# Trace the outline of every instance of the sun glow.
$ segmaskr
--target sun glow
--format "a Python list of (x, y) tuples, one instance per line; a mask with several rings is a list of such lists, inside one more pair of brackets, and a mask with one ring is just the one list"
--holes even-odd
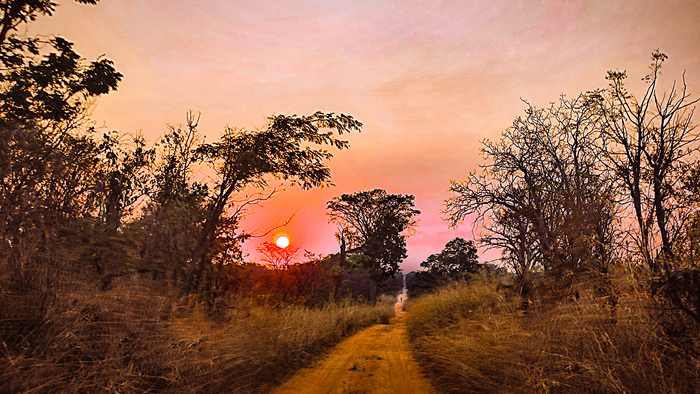
[(290, 244), (290, 241), (288, 237), (284, 235), (280, 235), (276, 238), (275, 242), (277, 246), (284, 249), (285, 248)]

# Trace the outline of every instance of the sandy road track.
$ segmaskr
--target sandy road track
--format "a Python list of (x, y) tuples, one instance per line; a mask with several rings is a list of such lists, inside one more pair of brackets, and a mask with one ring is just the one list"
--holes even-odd
[(408, 349), (402, 309), (404, 295), (400, 295), (396, 305), (397, 315), (389, 325), (376, 325), (361, 331), (337, 345), (332, 352), (313, 367), (303, 369), (272, 393), (432, 393), (436, 393), (426, 379), (422, 377), (416, 363)]

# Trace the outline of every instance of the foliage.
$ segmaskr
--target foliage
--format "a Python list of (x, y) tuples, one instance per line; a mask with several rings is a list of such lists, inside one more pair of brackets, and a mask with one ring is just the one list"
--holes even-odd
[(256, 264), (227, 265), (222, 268), (222, 281), (221, 288), (227, 295), (238, 294), (244, 294), (252, 300), (262, 305), (275, 306), (282, 306), (291, 304), (313, 306), (323, 304), (329, 301), (334, 293), (332, 273), (333, 265), (329, 260), (316, 259), (292, 265), (287, 270), (279, 270)]
[(684, 80), (680, 88), (674, 83), (669, 92), (662, 94), (658, 91), (660, 70), (667, 56), (657, 50), (652, 53), (651, 73), (642, 79), (649, 85), (640, 99), (625, 89), (626, 72), (608, 71), (609, 88), (581, 94), (571, 101), (562, 96), (559, 103), (543, 110), (528, 106), (525, 117), (519, 117), (503, 134), (500, 142), (484, 141), (483, 153), (488, 162), (479, 173), (473, 172), (462, 182), (452, 182), (450, 190), (455, 194), (446, 203), (445, 215), (453, 227), (470, 215), (477, 214), (477, 222), (485, 231), (480, 240), (486, 245), (504, 249), (503, 257), (524, 280), (533, 269), (542, 266), (546, 275), (558, 277), (561, 288), (570, 286), (580, 272), (597, 272), (605, 276), (613, 265), (625, 261), (634, 265), (640, 263), (647, 267), (651, 292), (666, 299), (671, 307), (683, 310), (695, 319), (699, 319), (693, 295), (696, 272), (700, 270), (692, 258), (687, 258), (688, 225), (700, 207), (696, 194), (698, 164), (695, 158), (700, 148), (692, 119), (697, 99), (691, 100)]
[(327, 203), (328, 214), (331, 222), (340, 226), (353, 245), (358, 246), (366, 258), (365, 264), (372, 269), (371, 276), (376, 281), (381, 281), (394, 275), (398, 270), (398, 265), (406, 256), (406, 248), (405, 233), (413, 230), (417, 224), (415, 217), (421, 213), (414, 208), (414, 196), (410, 195), (390, 194), (380, 188), (369, 191), (363, 191), (350, 194), (343, 194), (334, 198)]
[(466, 273), (477, 273), (480, 268), (478, 260), (477, 249), (472, 240), (467, 241), (462, 238), (458, 237), (447, 243), (442, 251), (438, 254), (430, 255), (427, 260), (421, 263), (421, 267), (427, 268), (432, 273), (453, 279), (456, 279)]
[[(90, 104), (97, 97), (116, 89), (122, 75), (115, 70), (111, 61), (102, 57), (89, 63), (74, 52), (72, 43), (58, 36), (47, 40), (31, 37), (22, 39), (16, 32), (25, 24), (42, 15), (50, 15), (58, 4), (48, 1), (9, 1), (0, 2), (0, 61), (3, 66), (0, 71), (0, 152), (0, 217), (0, 263), (2, 270), (8, 273), (3, 284), (20, 293), (32, 293), (41, 299), (40, 309), (46, 310), (57, 281), (68, 264), (60, 260), (60, 244), (77, 240), (60, 238), (65, 229), (81, 227), (80, 219), (92, 217), (101, 207), (107, 193), (103, 182), (108, 166), (103, 160), (104, 149), (93, 139), (93, 130), (85, 126)], [(103, 228), (99, 224), (91, 228), (99, 232)], [(96, 1), (80, 1), (92, 4)]]
[(449, 282), (448, 278), (430, 271), (418, 271), (412, 272), (406, 275), (406, 285), (409, 298), (416, 298), (424, 294), (432, 292), (439, 288), (448, 284)]
[[(320, 147), (327, 144), (341, 150), (348, 147), (347, 141), (337, 138), (334, 131), (339, 135), (360, 129), (362, 124), (348, 115), (317, 112), (310, 116), (278, 115), (268, 118), (269, 123), (265, 129), (250, 131), (227, 128), (218, 142), (198, 145), (195, 153), (218, 174), (218, 181), (210, 188), (211, 192), (206, 203), (206, 213), (188, 269), (186, 291), (195, 291), (202, 285), (204, 294), (210, 293), (212, 277), (202, 283), (201, 278), (210, 271), (216, 239), (221, 230), (225, 209), (231, 204), (233, 196), (249, 187), (266, 187), (270, 178), (288, 181), (305, 189), (330, 185), (330, 170), (326, 163), (333, 155)], [(241, 218), (233, 215), (234, 223)], [(313, 145), (319, 146), (314, 150)]]
[(116, 132), (104, 134), (99, 148), (103, 156), (102, 163), (100, 170), (98, 187), (101, 193), (100, 210), (100, 215), (104, 220), (108, 229), (114, 232), (121, 226), (124, 217), (133, 211), (134, 207), (148, 195), (151, 182), (150, 170), (155, 157), (155, 148), (147, 149), (145, 137), (139, 135), (133, 136), (130, 141), (131, 147), (121, 140), (121, 136)]

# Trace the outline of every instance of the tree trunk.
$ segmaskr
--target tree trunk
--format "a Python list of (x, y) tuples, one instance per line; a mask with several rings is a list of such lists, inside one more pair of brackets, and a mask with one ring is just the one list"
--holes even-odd
[(377, 283), (374, 279), (370, 279), (370, 302), (374, 304), (377, 298)]
[(340, 292), (345, 269), (346, 261), (346, 244), (345, 237), (341, 234), (340, 257), (339, 266), (340, 270), (335, 279), (334, 297), (337, 301), (340, 296)]

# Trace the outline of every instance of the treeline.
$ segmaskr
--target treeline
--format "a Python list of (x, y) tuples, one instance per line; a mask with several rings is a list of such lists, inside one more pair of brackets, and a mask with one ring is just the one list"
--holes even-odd
[(642, 79), (648, 86), (641, 97), (630, 93), (625, 86), (626, 72), (608, 71), (609, 88), (579, 94), (573, 98), (562, 97), (548, 108), (536, 108), (528, 104), (524, 115), (517, 118), (498, 141), (484, 140), (482, 149), (486, 164), (460, 182), (453, 181), (450, 189), (454, 194), (446, 203), (445, 215), (454, 227), (469, 215), (476, 214), (478, 227), (482, 229), (481, 244), (503, 250), (503, 259), (517, 274), (516, 289), (529, 302), (535, 298), (540, 277), (548, 283), (540, 289), (560, 298), (578, 297), (577, 284), (588, 282), (613, 308), (617, 303), (617, 291), (610, 281), (612, 271), (630, 270), (641, 287), (663, 310), (696, 323), (700, 320), (700, 268), (697, 257), (700, 228), (700, 172), (698, 135), (692, 121), (697, 100), (690, 97), (684, 79), (664, 93), (659, 86), (660, 71), (667, 56), (657, 50), (652, 55), (651, 72)]
[[(3, 309), (1, 319), (41, 318), (59, 291), (82, 286), (106, 292), (119, 282), (135, 279), (149, 280), (181, 297), (192, 296), (210, 310), (232, 293), (244, 293), (262, 302), (318, 304), (347, 297), (374, 301), (381, 290), (396, 291), (401, 287), (394, 278), (406, 253), (405, 237), (415, 228), (414, 196), (389, 194), (381, 189), (341, 195), (328, 202), (329, 217), (338, 227), (339, 255), (323, 257), (310, 254), (298, 259), (289, 252), (283, 265), (253, 264), (244, 257), (242, 243), (254, 236), (239, 226), (251, 207), (273, 198), (278, 191), (267, 183), (273, 180), (307, 189), (332, 185), (328, 162), (333, 156), (327, 148), (346, 149), (349, 143), (340, 136), (361, 130), (362, 124), (349, 115), (318, 112), (307, 116), (271, 115), (263, 128), (248, 130), (227, 127), (216, 141), (206, 143), (198, 128), (199, 114), (188, 113), (185, 124), (169, 125), (164, 135), (152, 144), (139, 134), (98, 131), (89, 117), (96, 98), (117, 89), (122, 77), (108, 58), (87, 61), (74, 52), (72, 43), (61, 37), (46, 39), (20, 36), (16, 31), (39, 16), (51, 15), (57, 5), (51, 2), (12, 1), (0, 8), (6, 17), (1, 21), (0, 59), (5, 67), (0, 72), (0, 253), (2, 297), (5, 304), (18, 306)], [(269, 257), (281, 248), (270, 243)]]

